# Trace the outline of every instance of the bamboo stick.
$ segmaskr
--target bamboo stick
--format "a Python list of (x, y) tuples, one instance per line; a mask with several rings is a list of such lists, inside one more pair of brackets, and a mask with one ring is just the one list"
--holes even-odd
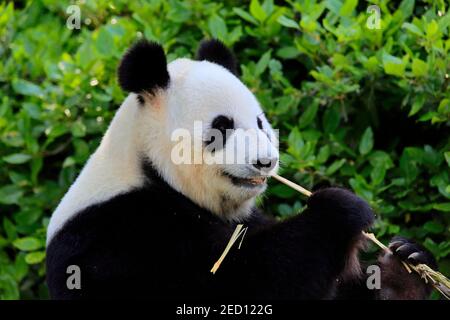
[(312, 195), (312, 192), (289, 180), (276, 174), (273, 174), (272, 177), (288, 186), (297, 191), (308, 197)]

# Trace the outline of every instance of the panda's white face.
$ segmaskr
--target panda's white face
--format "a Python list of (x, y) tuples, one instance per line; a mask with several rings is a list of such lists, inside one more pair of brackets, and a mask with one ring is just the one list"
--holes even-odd
[[(278, 169), (278, 140), (253, 94), (237, 77), (221, 66), (207, 61), (195, 61), (187, 59), (177, 59), (168, 65), (170, 83), (167, 89), (161, 91), (154, 97), (148, 98), (142, 111), (142, 121), (146, 129), (141, 131), (145, 134), (146, 155), (152, 162), (160, 173), (170, 185), (199, 204), (226, 218), (238, 218), (246, 215), (253, 204), (254, 198), (265, 190), (267, 177)], [(180, 163), (173, 157), (178, 155), (174, 148), (180, 145), (180, 139), (175, 140), (173, 135), (181, 129), (188, 133), (191, 139), (189, 142), (192, 161)], [(224, 131), (222, 143), (216, 138), (211, 144), (211, 135)], [(193, 154), (202, 155), (195, 160)], [(208, 162), (207, 157), (214, 160)], [(242, 143), (246, 138), (248, 143)]]

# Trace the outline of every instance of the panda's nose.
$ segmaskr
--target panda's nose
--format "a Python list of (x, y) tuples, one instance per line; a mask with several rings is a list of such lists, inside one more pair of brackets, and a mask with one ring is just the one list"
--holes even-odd
[(255, 164), (254, 162), (253, 165), (256, 169), (261, 170), (268, 171), (272, 169), (276, 164), (278, 160), (278, 158), (258, 158)]

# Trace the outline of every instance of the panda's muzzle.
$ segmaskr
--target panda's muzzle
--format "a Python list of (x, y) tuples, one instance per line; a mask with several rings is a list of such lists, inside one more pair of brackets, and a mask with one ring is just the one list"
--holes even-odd
[(231, 180), (231, 182), (235, 185), (249, 187), (255, 187), (264, 185), (267, 179), (267, 177), (266, 176), (246, 177), (238, 177), (230, 174), (226, 172), (223, 172), (223, 175)]

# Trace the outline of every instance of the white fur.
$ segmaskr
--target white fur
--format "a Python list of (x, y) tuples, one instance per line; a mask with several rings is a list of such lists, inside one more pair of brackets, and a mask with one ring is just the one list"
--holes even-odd
[[(175, 165), (170, 159), (172, 149), (175, 143), (170, 140), (171, 134), (175, 129), (184, 128), (193, 132), (194, 121), (202, 121), (209, 125), (216, 116), (225, 115), (233, 118), (236, 127), (244, 129), (256, 129), (256, 134), (261, 141), (267, 141), (267, 136), (257, 128), (256, 116), (260, 116), (272, 142), (258, 150), (258, 155), (262, 157), (268, 152), (278, 158), (277, 141), (254, 95), (232, 74), (220, 66), (206, 61), (199, 62), (186, 59), (178, 59), (169, 64), (170, 84), (168, 90), (160, 91), (153, 97), (145, 96), (145, 106), (139, 106), (135, 94), (130, 94), (118, 110), (99, 147), (91, 157), (51, 217), (46, 240), (50, 241), (55, 234), (68, 220), (87, 206), (105, 201), (119, 194), (141, 186), (145, 179), (141, 170), (142, 155), (147, 156), (165, 180), (175, 189), (188, 197), (201, 206), (227, 219), (239, 219), (247, 215), (254, 203), (254, 199), (264, 188), (249, 189), (235, 186), (219, 173), (224, 170), (236, 176), (247, 177), (253, 175), (251, 165), (207, 165), (203, 164)], [(203, 146), (201, 134), (194, 137)]]
[(51, 218), (47, 231), (47, 242), (61, 228), (63, 224), (79, 211), (93, 204), (107, 200), (113, 196), (127, 191), (135, 187), (142, 185), (143, 179), (138, 166), (138, 155), (139, 141), (136, 141), (137, 134), (136, 133), (137, 128), (134, 125), (140, 114), (135, 102), (137, 97), (130, 95), (124, 102), (116, 114), (102, 140), (101, 144), (95, 152), (90, 158), (76, 180), (65, 195), (56, 209)]

